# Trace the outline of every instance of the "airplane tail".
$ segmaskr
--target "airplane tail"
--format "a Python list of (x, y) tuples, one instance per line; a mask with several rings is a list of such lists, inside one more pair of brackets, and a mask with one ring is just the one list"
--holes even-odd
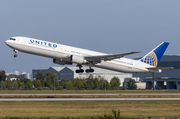
[(167, 48), (169, 44), (170, 43), (164, 42), (163, 42), (155, 48), (150, 52), (144, 56), (144, 57), (140, 59), (140, 61), (155, 67), (157, 66), (164, 53)]

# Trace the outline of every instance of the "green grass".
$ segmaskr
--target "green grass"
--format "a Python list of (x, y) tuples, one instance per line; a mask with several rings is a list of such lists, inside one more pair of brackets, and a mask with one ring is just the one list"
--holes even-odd
[[(143, 119), (141, 118), (137, 118), (131, 117), (133, 118), (125, 117), (120, 117), (112, 115), (105, 115), (107, 116), (97, 117), (60, 117), (56, 118), (46, 117), (41, 118), (43, 117), (39, 118), (35, 118), (23, 117), (7, 117), (1, 119)], [(152, 118), (147, 118), (150, 119)], [(178, 118), (173, 118), (176, 119)]]
[(53, 118), (60, 117), (68, 117), (68, 116), (73, 117), (77, 117), (98, 116), (102, 116), (106, 113), (107, 115), (111, 114), (112, 109), (121, 111), (121, 116), (126, 117), (176, 117), (180, 117), (180, 101), (101, 101), (103, 102), (97, 101), (81, 101), (73, 102), (75, 101), (71, 102), (0, 102), (0, 117), (55, 117)]

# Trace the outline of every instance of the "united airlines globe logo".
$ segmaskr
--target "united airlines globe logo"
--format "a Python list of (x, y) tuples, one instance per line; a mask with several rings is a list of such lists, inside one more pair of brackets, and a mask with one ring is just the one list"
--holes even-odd
[(148, 55), (141, 59), (141, 61), (152, 66), (157, 66), (157, 57), (155, 53), (153, 52), (149, 53)]

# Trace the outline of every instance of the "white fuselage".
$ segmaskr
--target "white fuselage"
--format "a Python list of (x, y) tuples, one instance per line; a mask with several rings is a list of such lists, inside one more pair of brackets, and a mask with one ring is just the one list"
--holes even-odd
[[(58, 59), (67, 60), (67, 57), (71, 55), (90, 56), (97, 56), (102, 55), (106, 55), (108, 54), (93, 51), (79, 48), (69, 46), (55, 43), (50, 42), (36, 39), (24, 37), (13, 37), (17, 40), (7, 40), (6, 43), (8, 46), (21, 52), (37, 55), (55, 59)], [(161, 71), (157, 70), (149, 70), (145, 68), (149, 67), (153, 67), (151, 65), (138, 61), (140, 60), (135, 60), (122, 57), (122, 58), (109, 61), (102, 61), (99, 63), (92, 65), (95, 67), (97, 67), (111, 70), (128, 73), (142, 73), (155, 72), (159, 73)]]

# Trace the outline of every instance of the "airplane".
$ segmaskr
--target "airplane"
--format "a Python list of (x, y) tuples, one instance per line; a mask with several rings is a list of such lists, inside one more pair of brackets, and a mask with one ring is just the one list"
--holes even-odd
[(19, 36), (15, 37), (12, 37), (5, 41), (6, 45), (13, 49), (15, 59), (17, 56), (17, 52), (19, 51), (25, 53), (41, 56), (51, 58), (53, 59), (53, 63), (63, 65), (71, 65), (74, 63), (78, 65), (76, 66), (80, 68), (76, 70), (76, 73), (83, 73), (84, 71), (82, 68), (83, 65), (87, 65), (90, 69), (86, 69), (86, 73), (89, 73), (94, 72), (94, 68), (93, 70), (92, 67), (96, 67), (125, 73), (158, 73), (162, 72), (162, 69), (173, 69), (170, 67), (157, 67), (158, 64), (169, 44), (168, 42), (163, 42), (143, 57), (141, 59), (137, 60), (127, 58), (123, 57), (129, 55), (133, 54), (138, 53), (140, 52), (131, 52), (119, 54), (107, 54), (103, 53), (75, 47), (65, 45), (46, 41), (37, 39)]

